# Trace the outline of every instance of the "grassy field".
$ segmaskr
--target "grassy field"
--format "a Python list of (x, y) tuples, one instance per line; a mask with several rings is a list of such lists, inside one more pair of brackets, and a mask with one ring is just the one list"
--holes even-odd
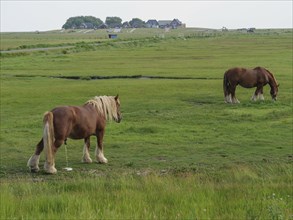
[[(1, 50), (71, 45), (71, 48), (41, 51), (1, 53), (1, 168), (0, 172), (1, 196), (0, 219), (293, 219), (292, 162), (293, 158), (292, 139), (292, 30), (261, 30), (253, 34), (230, 32), (226, 33), (194, 29), (146, 32), (137, 28), (134, 32), (120, 33), (118, 40), (107, 40), (104, 32), (97, 31), (86, 34), (80, 32), (12, 33), (1, 33)], [(67, 151), (67, 163), (64, 145), (59, 149), (56, 159), (57, 175), (29, 174), (26, 164), (42, 134), (42, 116), (44, 112), (61, 105), (79, 105), (96, 95), (120, 95), (123, 117), (121, 124), (108, 123), (105, 138), (105, 155), (110, 162), (106, 165), (81, 163), (83, 141), (68, 140)], [(254, 67), (263, 66), (272, 71), (280, 84), (277, 102), (271, 102), (268, 85), (264, 88), (265, 102), (250, 102), (253, 89), (237, 88), (236, 94), (241, 103), (236, 105), (224, 104), (222, 78), (225, 71), (234, 66)], [(93, 159), (96, 138), (92, 137), (91, 155)], [(113, 79), (89, 80), (93, 77), (109, 77)], [(74, 169), (71, 173), (62, 169), (68, 165)], [(42, 154), (40, 164), (41, 170), (45, 159)], [(79, 80), (68, 79), (59, 77), (78, 78)]]

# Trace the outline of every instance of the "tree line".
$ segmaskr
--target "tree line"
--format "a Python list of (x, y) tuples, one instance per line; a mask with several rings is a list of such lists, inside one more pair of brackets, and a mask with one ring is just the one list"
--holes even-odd
[(62, 28), (67, 29), (77, 29), (81, 28), (88, 29), (111, 28), (122, 27), (127, 27), (140, 28), (145, 27), (146, 23), (142, 20), (138, 18), (134, 18), (130, 21), (126, 21), (122, 23), (122, 19), (119, 17), (106, 17), (106, 19), (104, 23), (101, 19), (91, 16), (77, 16), (75, 17), (70, 17), (62, 27)]

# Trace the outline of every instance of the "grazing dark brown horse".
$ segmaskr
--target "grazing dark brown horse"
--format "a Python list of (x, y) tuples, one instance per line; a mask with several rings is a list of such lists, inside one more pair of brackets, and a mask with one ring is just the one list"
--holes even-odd
[(39, 163), (40, 153), (45, 149), (46, 160), (45, 161), (44, 168), (46, 173), (53, 174), (57, 172), (54, 160), (55, 155), (59, 147), (66, 142), (67, 138), (76, 139), (84, 139), (84, 148), (82, 161), (86, 163), (91, 163), (92, 161), (89, 154), (90, 142), (90, 136), (95, 135), (97, 138), (97, 144), (95, 154), (97, 162), (102, 163), (106, 163), (108, 162), (103, 153), (103, 139), (107, 120), (114, 120), (119, 123), (121, 121), (122, 117), (120, 110), (120, 103), (118, 95), (116, 97), (112, 96), (97, 96), (87, 102), (82, 106), (64, 106), (55, 108), (49, 112), (46, 112), (43, 119), (44, 125), (43, 136), (40, 142), (37, 144), (34, 155), (29, 159), (28, 164), (31, 172), (39, 172)]
[(263, 86), (269, 84), (271, 88), (270, 93), (273, 100), (278, 99), (276, 98), (278, 91), (279, 86), (274, 76), (271, 72), (266, 69), (262, 67), (258, 67), (251, 69), (242, 68), (236, 67), (238, 68), (233, 68), (226, 71), (224, 75), (223, 84), (224, 94), (226, 103), (239, 103), (239, 102), (235, 95), (235, 91), (238, 84), (246, 88), (251, 88), (256, 87), (256, 90), (253, 95), (251, 99), (255, 101), (258, 99), (264, 100), (263, 91)]

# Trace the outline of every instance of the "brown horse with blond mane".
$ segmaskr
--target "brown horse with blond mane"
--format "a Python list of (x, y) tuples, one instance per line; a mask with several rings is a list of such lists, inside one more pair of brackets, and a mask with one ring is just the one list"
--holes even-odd
[(59, 147), (64, 143), (66, 143), (67, 138), (76, 139), (84, 139), (84, 145), (82, 162), (91, 163), (92, 161), (89, 154), (90, 142), (90, 136), (95, 135), (97, 138), (97, 144), (95, 154), (97, 162), (102, 163), (106, 163), (109, 161), (104, 157), (103, 148), (103, 139), (105, 131), (106, 121), (109, 120), (115, 120), (118, 124), (123, 119), (120, 110), (120, 103), (118, 95), (116, 96), (97, 96), (87, 102), (82, 106), (64, 106), (55, 108), (50, 111), (45, 113), (43, 121), (44, 125), (43, 136), (39, 143), (37, 144), (34, 155), (29, 159), (28, 164), (31, 172), (39, 172), (39, 163), (40, 153), (44, 150), (46, 157), (44, 167), (45, 173), (53, 174), (57, 172), (55, 165), (55, 155)]
[(223, 85), (225, 100), (226, 103), (239, 103), (239, 100), (236, 98), (235, 93), (236, 87), (238, 84), (245, 88), (250, 88), (257, 87), (251, 99), (255, 102), (257, 99), (264, 100), (263, 91), (263, 87), (267, 84), (269, 84), (271, 88), (270, 92), (272, 99), (276, 101), (277, 97), (278, 89), (279, 86), (274, 76), (271, 72), (266, 69), (262, 67), (257, 67), (253, 69), (241, 68), (238, 67), (227, 70), (224, 75)]

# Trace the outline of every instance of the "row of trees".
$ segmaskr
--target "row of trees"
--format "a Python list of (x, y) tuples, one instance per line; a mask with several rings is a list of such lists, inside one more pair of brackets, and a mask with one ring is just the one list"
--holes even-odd
[(138, 28), (145, 27), (145, 22), (142, 20), (138, 18), (133, 18), (131, 21), (127, 22), (127, 21), (122, 23), (122, 19), (119, 17), (107, 17), (104, 23), (100, 18), (96, 18), (92, 16), (77, 16), (75, 17), (70, 17), (62, 27), (62, 28), (66, 29), (83, 28), (105, 28), (126, 27), (133, 27)]
[(63, 28), (68, 29), (72, 28), (76, 28), (81, 27), (81, 25), (86, 23), (90, 23), (94, 26), (96, 27), (101, 25), (102, 23), (103, 25), (103, 21), (98, 18), (96, 18), (92, 16), (79, 16), (75, 17), (70, 17), (62, 27)]

